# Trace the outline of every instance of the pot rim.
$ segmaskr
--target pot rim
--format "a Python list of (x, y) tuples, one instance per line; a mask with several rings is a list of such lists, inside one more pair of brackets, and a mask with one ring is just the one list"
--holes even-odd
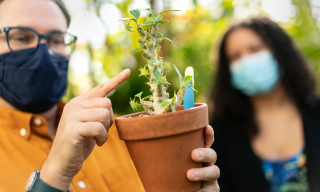
[[(181, 110), (178, 111), (166, 113), (157, 115), (152, 115), (144, 117), (142, 118), (150, 118), (148, 119), (155, 118), (161, 118), (161, 117), (165, 118), (167, 116), (171, 116), (172, 114), (173, 113), (184, 113), (186, 111), (190, 111), (198, 108), (207, 106), (207, 104), (205, 103), (194, 103), (195, 107), (184, 110), (185, 109)], [(127, 121), (134, 120), (141, 117), (136, 117), (142, 114), (147, 114), (146, 111), (142, 111), (142, 112), (133, 113), (121, 116), (116, 118), (116, 120)], [(135, 117), (133, 118), (127, 118), (129, 117)], [(181, 107), (184, 105), (179, 106)]]
[[(119, 136), (121, 140), (141, 140), (158, 138), (176, 135), (185, 133), (205, 128), (208, 124), (208, 109), (207, 104), (203, 103), (196, 103), (194, 107), (183, 111), (183, 106), (180, 106), (178, 111), (164, 114), (150, 116), (144, 117), (136, 117), (142, 114), (146, 114), (146, 112), (140, 112), (127, 115), (116, 118), (115, 121)], [(137, 118), (127, 118), (133, 116)]]

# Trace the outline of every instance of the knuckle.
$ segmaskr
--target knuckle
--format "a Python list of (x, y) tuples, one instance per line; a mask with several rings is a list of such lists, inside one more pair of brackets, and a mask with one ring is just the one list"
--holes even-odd
[(103, 98), (103, 102), (105, 107), (108, 107), (112, 105), (111, 102), (112, 101), (108, 98)]
[(217, 152), (216, 154), (215, 150), (212, 149), (213, 153), (213, 158), (216, 159), (217, 159)]
[(217, 176), (218, 179), (220, 176), (220, 169), (217, 165), (213, 165), (213, 168), (216, 170)]
[(65, 105), (63, 110), (69, 112), (73, 111), (75, 107), (77, 107), (79, 105), (79, 101), (75, 101), (71, 102), (72, 101), (69, 102)]
[(76, 101), (78, 97), (74, 97), (76, 98), (73, 98), (68, 102), (71, 103)]
[(100, 112), (103, 117), (108, 117), (109, 115), (110, 114), (108, 109), (103, 108), (102, 107)]
[(97, 123), (96, 126), (97, 133), (100, 135), (104, 133), (105, 129), (103, 125), (101, 123)]
[(72, 107), (72, 102), (71, 101), (64, 106), (64, 110), (67, 111)]
[(204, 158), (206, 161), (214, 161), (216, 157), (215, 155), (216, 155), (214, 150), (210, 148), (207, 148), (203, 150)]
[(108, 98), (106, 98), (106, 101), (108, 106), (112, 106), (112, 103), (110, 99)]

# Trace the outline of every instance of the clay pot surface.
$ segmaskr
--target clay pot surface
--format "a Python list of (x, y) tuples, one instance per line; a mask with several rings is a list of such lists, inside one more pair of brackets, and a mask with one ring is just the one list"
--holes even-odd
[(147, 192), (193, 192), (200, 188), (201, 182), (188, 181), (186, 174), (189, 169), (202, 167), (202, 163), (194, 162), (191, 158), (191, 152), (195, 149), (204, 147), (203, 129), (208, 125), (208, 109), (206, 104), (195, 104), (194, 108), (183, 110), (183, 105), (175, 112), (165, 114), (143, 117), (137, 117), (142, 114), (146, 114), (146, 112), (141, 112), (119, 117), (115, 121), (120, 139), (125, 141), (126, 145), (144, 187)]

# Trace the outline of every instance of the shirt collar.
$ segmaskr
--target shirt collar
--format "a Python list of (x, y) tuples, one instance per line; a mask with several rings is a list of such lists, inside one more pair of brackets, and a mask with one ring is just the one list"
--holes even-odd
[[(0, 107), (0, 127), (2, 128), (9, 129), (15, 133), (21, 136), (27, 140), (29, 139), (31, 134), (38, 134), (39, 136), (46, 137), (50, 139), (51, 139), (50, 135), (48, 134), (47, 127), (47, 123), (45, 119), (41, 116), (39, 115), (8, 108)], [(65, 103), (60, 101), (58, 109), (58, 122), (60, 119)]]

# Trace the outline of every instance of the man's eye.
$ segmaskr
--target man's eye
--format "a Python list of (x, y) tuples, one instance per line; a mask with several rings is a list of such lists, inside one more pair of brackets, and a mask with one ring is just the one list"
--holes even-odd
[(25, 36), (16, 36), (12, 38), (12, 40), (19, 41), (23, 42), (27, 40)]
[(10, 37), (10, 41), (13, 41), (23, 43), (27, 43), (32, 42), (35, 38), (31, 36), (27, 35), (15, 35)]
[(53, 39), (52, 38), (51, 43), (56, 44), (65, 44), (64, 40), (62, 39)]

